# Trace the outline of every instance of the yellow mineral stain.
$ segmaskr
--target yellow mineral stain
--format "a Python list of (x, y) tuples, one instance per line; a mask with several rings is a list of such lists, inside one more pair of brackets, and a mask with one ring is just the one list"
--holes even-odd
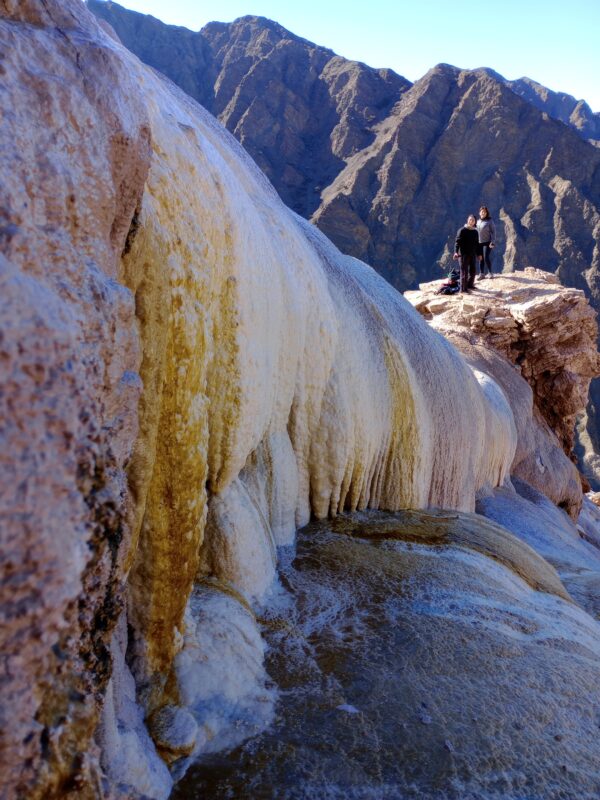
[[(235, 438), (241, 416), (239, 353), (237, 330), (239, 323), (238, 313), (237, 280), (233, 274), (228, 274), (222, 285), (218, 303), (218, 312), (215, 316), (213, 332), (213, 340), (219, 343), (208, 373), (207, 393), (211, 400), (211, 421), (209, 445), (210, 489), (214, 492), (221, 490), (233, 476), (228, 467), (233, 461), (232, 457), (236, 443)], [(230, 254), (232, 248), (227, 236), (227, 242), (224, 254)], [(230, 257), (226, 259), (225, 270), (233, 269)], [(223, 376), (228, 376), (226, 382)]]
[(185, 228), (190, 198), (169, 188), (169, 173), (176, 165), (165, 165), (161, 148), (155, 145), (153, 165), (141, 211), (141, 225), (130, 252), (121, 259), (123, 280), (135, 294), (143, 357), (140, 369), (144, 390), (139, 410), (139, 434), (128, 472), (135, 502), (130, 582), (136, 626), (146, 642), (146, 655), (149, 672), (167, 674), (174, 652), (174, 630), (180, 626), (186, 604), (196, 573), (206, 518), (206, 487), (208, 475), (208, 402), (206, 396), (207, 370), (211, 360), (211, 288), (201, 271), (196, 268), (197, 257), (188, 247)]
[(383, 343), (383, 351), (391, 393), (391, 416), (390, 429), (391, 433), (386, 460), (382, 463), (383, 470), (381, 494), (381, 508), (418, 507), (423, 501), (423, 487), (419, 487), (420, 469), (420, 456), (424, 443), (419, 437), (419, 430), (413, 389), (415, 382), (411, 380), (401, 354), (389, 337), (385, 336)]

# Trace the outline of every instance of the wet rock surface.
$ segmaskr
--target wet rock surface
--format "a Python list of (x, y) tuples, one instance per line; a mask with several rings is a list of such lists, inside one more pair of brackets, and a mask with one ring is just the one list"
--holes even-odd
[[(598, 757), (597, 714), (593, 699), (599, 674), (597, 624), (571, 602), (546, 591), (537, 591), (492, 557), (446, 541), (440, 529), (459, 537), (465, 523), (493, 538), (502, 530), (482, 517), (448, 512), (406, 515), (363, 514), (312, 525), (300, 532), (296, 557), (280, 574), (285, 591), (278, 610), (269, 612), (262, 621), (270, 647), (266, 665), (280, 689), (276, 721), (270, 730), (236, 750), (201, 762), (176, 786), (172, 798), (208, 797), (265, 798), (436, 798), (527, 797), (533, 800), (553, 800), (573, 795), (591, 800), (600, 789), (594, 763)], [(515, 550), (529, 565), (530, 549), (514, 540)]]

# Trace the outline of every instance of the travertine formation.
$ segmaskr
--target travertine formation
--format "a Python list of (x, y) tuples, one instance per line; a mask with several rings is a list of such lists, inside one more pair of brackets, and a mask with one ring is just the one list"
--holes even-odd
[[(438, 264), (448, 264), (458, 226), (484, 202), (490, 207), (498, 230), (497, 271), (518, 269), (533, 264), (558, 275), (563, 284), (584, 290), (598, 312), (600, 308), (600, 148), (594, 146), (600, 138), (600, 115), (592, 113), (586, 103), (550, 90), (527, 78), (509, 82), (491, 69), (468, 71), (442, 64), (435, 67), (413, 85), (390, 70), (379, 70), (341, 58), (331, 51), (304, 40), (265, 18), (245, 17), (230, 23), (211, 23), (195, 34), (101, 0), (89, 0), (90, 9), (113, 26), (124, 43), (144, 61), (159, 69), (216, 115), (244, 146), (291, 208), (313, 221), (344, 252), (365, 260), (401, 291), (436, 276)], [(586, 433), (591, 449), (600, 450), (600, 429), (595, 408), (600, 408), (600, 382), (593, 381)]]
[[(395, 798), (423, 800), (584, 798), (594, 800), (600, 788), (596, 767), (596, 683), (599, 677), (597, 623), (573, 602), (561, 600), (564, 591), (553, 572), (538, 556), (492, 521), (470, 514), (409, 512), (397, 514), (362, 514), (314, 524), (299, 533), (297, 558), (283, 570), (290, 601), (268, 616), (269, 671), (285, 688), (273, 726), (216, 764), (192, 769), (173, 793), (173, 800), (186, 800), (196, 792), (213, 800), (267, 798)], [(578, 563), (586, 556), (599, 572), (598, 550), (588, 546), (577, 553)], [(505, 544), (521, 578), (507, 568), (500, 552)], [(536, 508), (515, 498), (518, 514), (528, 507), (533, 518)], [(548, 526), (547, 514), (537, 532)]]
[[(445, 507), (468, 516), (449, 539), (459, 561), (464, 548), (476, 551), (475, 579), (460, 579), (466, 611), (487, 603), (495, 625), (502, 625), (501, 595), (476, 599), (487, 584), (484, 574), (496, 564), (530, 617), (542, 616), (542, 636), (560, 637), (556, 653), (565, 676), (577, 679), (581, 697), (598, 684), (593, 669), (581, 671), (581, 647), (594, 654), (598, 623), (572, 603), (556, 571), (519, 542), (518, 516), (495, 538), (472, 511), (487, 498), (490, 517), (504, 496), (518, 497), (508, 480), (517, 457), (530, 466), (543, 449), (545, 496), (575, 516), (582, 499), (574, 468), (548, 430), (525, 426), (534, 413), (530, 395), (511, 391), (502, 367), (465, 358), (371, 268), (341, 253), (314, 227), (288, 210), (246, 153), (207, 111), (139, 61), (106, 32), (78, 0), (0, 0), (1, 103), (0, 426), (2, 676), (1, 781), (6, 797), (95, 799), (117, 795), (165, 800), (192, 758), (233, 747), (273, 723), (277, 694), (265, 671), (261, 620), (287, 596), (277, 579), (280, 547), (293, 543), (296, 529), (311, 520), (359, 510)], [(514, 671), (502, 652), (483, 655), (489, 673), (505, 668), (534, 709), (544, 701), (527, 685), (538, 664), (528, 648)], [(585, 520), (588, 573), (578, 591), (593, 606), (595, 517), (588, 505)], [(596, 758), (598, 743), (587, 735), (587, 721), (574, 711), (569, 723)], [(500, 743), (513, 786), (522, 767), (508, 738)], [(527, 780), (545, 786), (546, 756), (532, 761)], [(576, 774), (562, 778), (560, 788), (576, 792), (589, 786)], [(552, 504), (565, 536), (579, 535), (565, 513)], [(541, 728), (532, 725), (524, 739), (534, 750)], [(423, 591), (439, 582), (438, 572), (424, 572)], [(454, 695), (449, 692), (443, 714), (457, 714)], [(451, 607), (441, 606), (442, 628)]]
[[(190, 694), (194, 679), (181, 653), (196, 646), (184, 633), (184, 614), (199, 568), (253, 601), (265, 594), (274, 577), (276, 542), (289, 541), (297, 525), (342, 509), (439, 505), (472, 509), (478, 487), (502, 483), (516, 447), (511, 412), (495, 384), (483, 389), (460, 356), (369, 268), (341, 255), (316, 230), (287, 211), (247, 156), (210, 116), (139, 63), (102, 31), (79, 4), (3, 4), (2, 47), (11, 81), (3, 87), (2, 167), (3, 249), (3, 524), (5, 660), (7, 786), (46, 798), (68, 786), (93, 783), (94, 766), (76, 757), (93, 733), (106, 691), (101, 737), (104, 749), (120, 757), (103, 764), (116, 781), (126, 776), (142, 793), (163, 795), (167, 784), (136, 712), (131, 669), (147, 716)], [(427, 376), (418, 371), (424, 351), (431, 363)], [(452, 408), (455, 426), (445, 426), (445, 409)], [(460, 446), (474, 430), (476, 447)], [(458, 400), (458, 387), (470, 397), (468, 406)], [(170, 671), (177, 653), (180, 682)], [(108, 685), (112, 663), (121, 669)]]

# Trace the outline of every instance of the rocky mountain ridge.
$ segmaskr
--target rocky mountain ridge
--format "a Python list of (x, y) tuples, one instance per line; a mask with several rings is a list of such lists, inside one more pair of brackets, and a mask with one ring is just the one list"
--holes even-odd
[(597, 146), (600, 146), (600, 113), (592, 111), (587, 103), (583, 100), (577, 100), (572, 96), (565, 93), (553, 91), (533, 80), (525, 77), (520, 79), (507, 82), (511, 90), (523, 97), (552, 117), (576, 128), (584, 138)]
[(482, 202), (490, 206), (496, 218), (500, 248), (506, 271), (535, 263), (558, 274), (564, 283), (585, 289), (597, 307), (600, 301), (595, 277), (599, 264), (600, 151), (585, 139), (596, 137), (599, 117), (582, 102), (551, 91), (528, 79), (508, 81), (490, 69), (467, 71), (441, 63), (413, 85), (390, 70), (376, 70), (301, 39), (268, 19), (247, 16), (230, 23), (211, 23), (197, 33), (172, 27), (101, 0), (88, 0), (91, 9), (112, 25), (127, 47), (166, 74), (217, 116), (245, 147), (292, 209), (312, 220), (345, 252), (368, 261), (401, 291), (434, 276), (438, 264), (445, 265), (457, 225)]

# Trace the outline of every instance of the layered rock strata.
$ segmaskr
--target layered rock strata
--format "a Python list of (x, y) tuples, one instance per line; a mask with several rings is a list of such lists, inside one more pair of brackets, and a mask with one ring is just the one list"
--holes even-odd
[[(581, 291), (562, 286), (556, 277), (538, 269), (527, 268), (523, 271), (475, 282), (475, 288), (469, 295), (451, 296), (437, 295), (440, 281), (421, 285), (418, 292), (407, 292), (405, 296), (435, 328), (448, 337), (467, 358), (478, 363), (495, 377), (514, 404), (519, 394), (528, 394), (517, 375), (526, 381), (532, 391), (533, 409), (528, 415), (513, 408), (522, 439), (529, 440), (524, 448), (517, 447), (516, 463), (537, 449), (531, 445), (532, 430), (539, 426), (540, 415), (557, 437), (564, 451), (569, 457), (573, 456), (576, 420), (585, 410), (591, 380), (600, 374), (600, 359), (596, 344), (598, 333), (596, 315)], [(540, 450), (538, 455), (540, 479), (533, 482), (544, 492), (548, 492), (546, 473), (556, 471), (543, 465), (545, 460)], [(516, 367), (518, 375), (497, 360), (494, 366), (494, 351)], [(529, 465), (523, 477), (531, 482), (533, 465)], [(512, 474), (520, 474), (520, 468), (513, 463)], [(531, 412), (538, 420), (532, 429)], [(559, 482), (565, 486), (563, 474)], [(562, 502), (553, 496), (555, 502)]]

